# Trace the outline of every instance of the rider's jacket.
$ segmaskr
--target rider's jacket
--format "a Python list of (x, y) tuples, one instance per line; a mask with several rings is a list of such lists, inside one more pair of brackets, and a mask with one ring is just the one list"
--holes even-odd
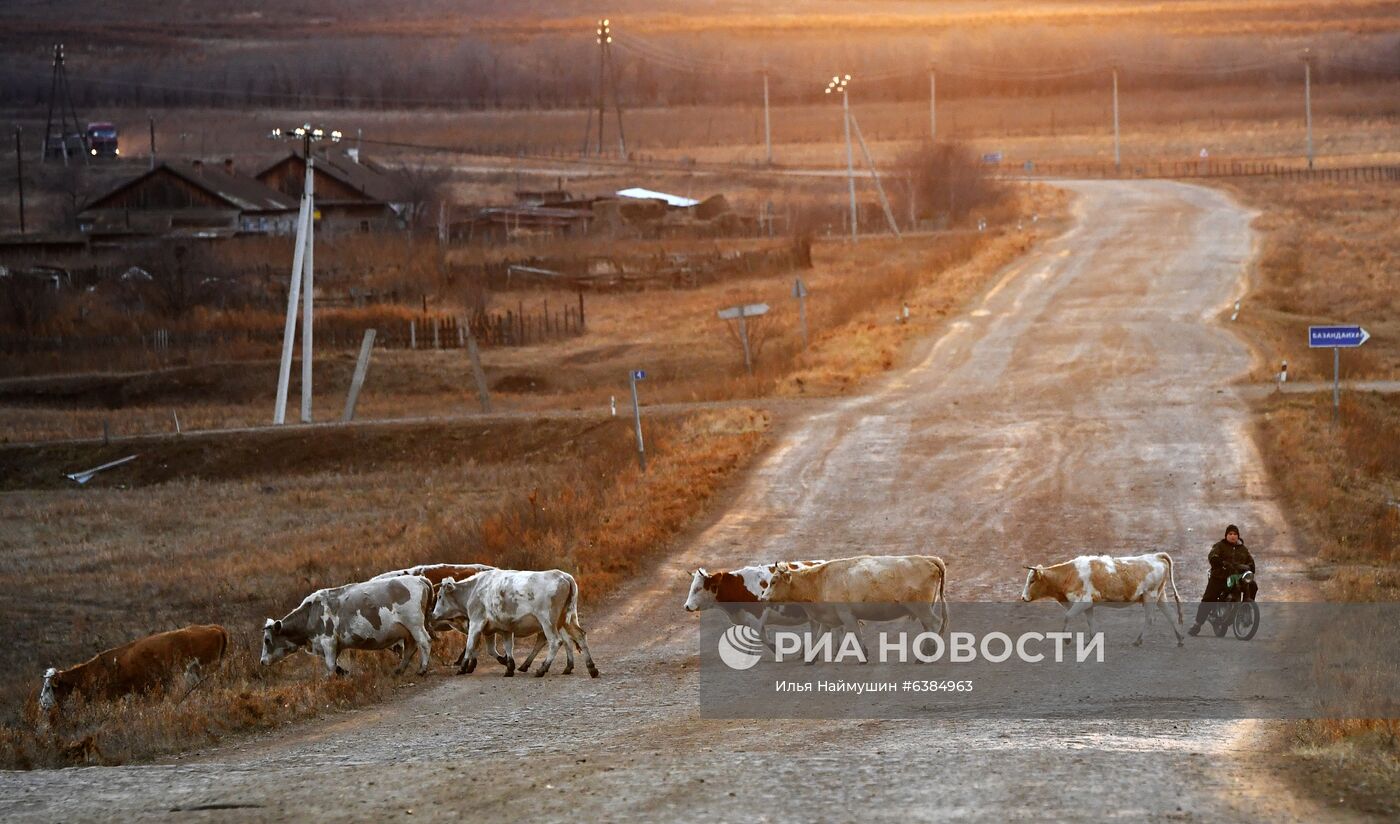
[(1244, 568), (1254, 573), (1255, 569), (1254, 560), (1247, 548), (1242, 542), (1238, 544), (1233, 544), (1223, 539), (1214, 544), (1208, 556), (1213, 576), (1228, 576)]

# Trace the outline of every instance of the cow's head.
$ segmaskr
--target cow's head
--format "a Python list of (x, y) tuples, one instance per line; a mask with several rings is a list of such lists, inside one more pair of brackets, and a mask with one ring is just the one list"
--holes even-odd
[(447, 577), (442, 580), (439, 586), (431, 617), (433, 621), (447, 620), (466, 616), (464, 596), (469, 585), (471, 578), (459, 582), (452, 577)]
[(684, 605), (685, 610), (689, 612), (701, 611), (714, 607), (717, 602), (717, 596), (720, 573), (710, 574), (703, 568), (698, 568), (690, 574), (690, 586), (687, 599)]
[(1044, 573), (1044, 566), (1027, 566), (1028, 573), (1021, 597), (1022, 602), (1029, 602), (1046, 597), (1053, 597), (1053, 593)]
[(72, 687), (62, 679), (61, 674), (56, 668), (49, 667), (43, 674), (43, 680), (38, 701), (39, 707), (46, 712), (52, 712), (56, 707), (60, 698), (66, 698)]
[(759, 595), (759, 600), (780, 602), (788, 600), (790, 596), (793, 573), (793, 566), (785, 562), (776, 563), (769, 585)]
[(263, 666), (268, 666), (277, 662), (299, 649), (301, 645), (292, 639), (284, 630), (282, 621), (268, 618), (265, 622), (263, 636), (260, 661)]

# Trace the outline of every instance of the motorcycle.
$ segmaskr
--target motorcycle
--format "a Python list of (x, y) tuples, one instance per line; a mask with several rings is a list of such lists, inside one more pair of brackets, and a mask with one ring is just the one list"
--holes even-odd
[(1211, 625), (1216, 637), (1223, 637), (1231, 629), (1238, 640), (1251, 640), (1257, 632), (1260, 624), (1260, 611), (1255, 601), (1246, 597), (1246, 592), (1250, 589), (1248, 585), (1254, 581), (1254, 573), (1249, 570), (1230, 575), (1227, 579), (1225, 591), (1216, 605), (1211, 611), (1207, 619)]

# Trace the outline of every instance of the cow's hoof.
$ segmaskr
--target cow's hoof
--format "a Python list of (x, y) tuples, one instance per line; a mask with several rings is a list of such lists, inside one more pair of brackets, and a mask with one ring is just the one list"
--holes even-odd
[(1141, 638), (1140, 638), (1136, 640), (1135, 640), (1132, 645), (1136, 647), (1141, 646), (1143, 642)]
[(514, 676), (514, 671), (509, 669), (505, 672), (503, 677), (509, 678)]
[(496, 655), (495, 657), (498, 663), (503, 666), (507, 666), (508, 660), (505, 656)]
[(1179, 638), (1178, 641), (1178, 647), (1184, 647), (1184, 640)]
[(573, 670), (573, 666), (566, 666), (562, 671), (562, 675), (568, 675), (572, 674)]
[(473, 673), (477, 665), (477, 661), (475, 659), (471, 659), (465, 664), (463, 668), (463, 672), (467, 674)]
[(534, 673), (536, 678), (542, 677), (546, 674), (546, 670), (542, 669)]
[(595, 667), (589, 667), (589, 673), (592, 678), (599, 678), (600, 674), (599, 670)]
[(529, 664), (525, 665), (521, 665), (516, 670), (522, 673), (525, 673), (529, 671)]

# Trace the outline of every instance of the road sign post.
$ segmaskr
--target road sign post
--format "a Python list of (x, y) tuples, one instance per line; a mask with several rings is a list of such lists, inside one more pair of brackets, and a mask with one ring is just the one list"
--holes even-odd
[(751, 375), (753, 374), (752, 359), (747, 327), (746, 318), (757, 317), (766, 314), (770, 307), (764, 303), (758, 303), (733, 307), (717, 311), (718, 318), (725, 320), (733, 320), (737, 319), (740, 338), (742, 344), (746, 371)]
[(798, 300), (799, 306), (799, 318), (801, 334), (804, 349), (808, 348), (808, 334), (807, 319), (805, 307), (805, 302), (808, 292), (801, 278), (800, 277), (795, 280), (792, 292), (793, 296)]
[(1333, 393), (1334, 407), (1333, 421), (1339, 419), (1340, 397), (1340, 348), (1359, 348), (1371, 337), (1365, 328), (1354, 325), (1336, 325), (1334, 326), (1309, 326), (1309, 348), (1332, 348), (1334, 353), (1334, 389)]
[(634, 423), (638, 452), (640, 469), (644, 474), (646, 470), (646, 459), (643, 435), (642, 431), (639, 401), (638, 397), (637, 382), (645, 378), (646, 374), (644, 370), (632, 370), (629, 376), (629, 380), (634, 412)]

